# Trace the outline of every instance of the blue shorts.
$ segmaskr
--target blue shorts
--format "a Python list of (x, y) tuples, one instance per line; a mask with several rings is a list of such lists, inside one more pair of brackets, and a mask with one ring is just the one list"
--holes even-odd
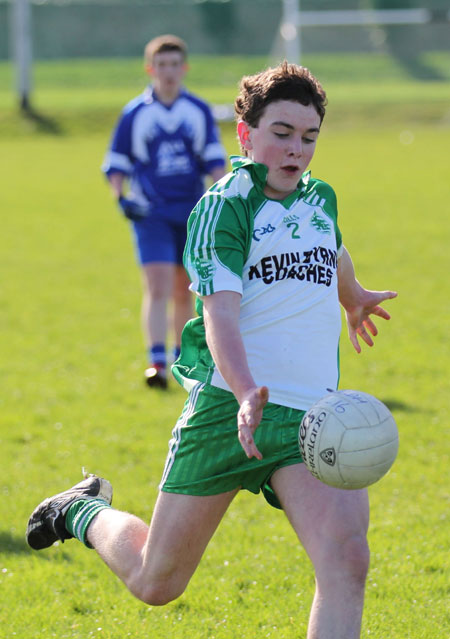
[(150, 214), (145, 220), (132, 223), (133, 227), (136, 253), (138, 260), (141, 265), (154, 262), (164, 262), (181, 265), (186, 238), (187, 229), (186, 222), (176, 222), (167, 220), (160, 216)]

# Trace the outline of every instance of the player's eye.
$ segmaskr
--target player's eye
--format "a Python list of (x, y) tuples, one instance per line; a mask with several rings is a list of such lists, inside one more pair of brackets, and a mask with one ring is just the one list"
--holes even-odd
[(287, 138), (289, 135), (289, 133), (286, 133), (274, 132), (275, 136), (279, 138)]

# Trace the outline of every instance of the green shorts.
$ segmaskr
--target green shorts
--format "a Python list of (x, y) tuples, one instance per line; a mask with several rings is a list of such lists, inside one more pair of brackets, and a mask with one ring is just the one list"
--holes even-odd
[(241, 488), (257, 494), (262, 490), (267, 502), (277, 508), (282, 508), (270, 485), (270, 479), (276, 469), (303, 462), (298, 444), (298, 431), (304, 411), (269, 403), (264, 408), (262, 420), (255, 433), (255, 442), (263, 457), (262, 461), (255, 458), (248, 459), (238, 439), (237, 422), (238, 402), (230, 392), (199, 382), (191, 391), (178, 421), (173, 430), (169, 446), (169, 452), (160, 485), (160, 491), (201, 496), (213, 495)]

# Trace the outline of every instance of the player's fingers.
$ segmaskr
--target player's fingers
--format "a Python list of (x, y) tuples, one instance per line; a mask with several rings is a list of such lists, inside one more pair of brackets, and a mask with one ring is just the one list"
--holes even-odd
[(372, 300), (373, 305), (374, 304), (379, 304), (384, 301), (387, 300), (397, 297), (398, 293), (394, 291), (389, 291), (385, 290), (387, 291), (370, 291)]
[(248, 458), (250, 459), (253, 457), (258, 458), (256, 459), (261, 460), (263, 457), (261, 453), (256, 446), (254, 442), (251, 446), (246, 449), (245, 447), (244, 450)]
[(244, 427), (239, 429), (238, 436), (239, 440), (244, 451), (248, 458), (255, 457), (262, 460), (262, 455), (257, 448), (252, 435), (251, 431), (247, 428)]
[(258, 393), (260, 401), (260, 406), (261, 408), (265, 406), (265, 405), (268, 401), (269, 395), (269, 391), (267, 387), (263, 386), (258, 388)]
[(350, 329), (349, 334), (349, 338), (353, 346), (357, 353), (361, 353), (361, 348), (358, 341), (356, 331)]
[(372, 335), (375, 336), (378, 334), (378, 330), (376, 326), (373, 321), (369, 318), (367, 318), (364, 322), (365, 327), (369, 330)]
[(372, 339), (363, 326), (360, 326), (357, 330), (358, 335), (359, 335), (368, 346), (372, 346), (375, 344), (374, 343)]
[(383, 291), (382, 293), (381, 291), (382, 300), (393, 299), (398, 296), (398, 293), (395, 291)]
[(250, 399), (243, 402), (238, 412), (238, 426), (243, 425), (247, 426), (254, 432), (258, 425), (262, 417), (263, 409), (268, 400), (269, 392), (267, 387), (263, 386), (256, 389), (255, 394)]
[(379, 307), (379, 304), (387, 300), (396, 298), (398, 294), (394, 291), (381, 291), (379, 292), (373, 292), (372, 297), (372, 306), (378, 310), (384, 313), (388, 313)]
[(379, 306), (375, 306), (370, 312), (375, 315), (383, 319), (389, 320), (391, 317), (389, 313), (383, 308)]
[(237, 419), (238, 425), (238, 429), (243, 431), (249, 430), (249, 432), (253, 432), (255, 426), (254, 419), (254, 412), (249, 404), (244, 404), (239, 410)]

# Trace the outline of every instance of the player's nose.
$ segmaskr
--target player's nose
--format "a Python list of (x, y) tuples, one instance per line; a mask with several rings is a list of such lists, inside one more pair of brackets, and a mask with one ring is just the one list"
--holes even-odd
[(303, 150), (303, 146), (301, 138), (297, 138), (299, 139), (292, 139), (290, 146), (288, 150), (289, 151), (289, 155), (297, 157), (301, 157)]

